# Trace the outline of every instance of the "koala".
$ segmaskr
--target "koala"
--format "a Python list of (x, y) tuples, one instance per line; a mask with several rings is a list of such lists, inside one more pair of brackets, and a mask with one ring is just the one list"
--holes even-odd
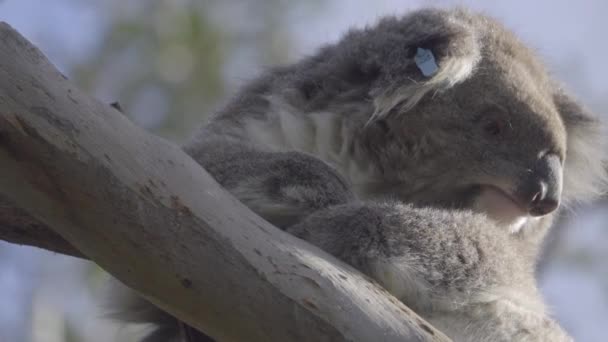
[[(599, 120), (581, 106), (551, 77), (535, 53), (493, 18), (461, 9), (421, 9), (399, 17), (386, 17), (370, 28), (351, 30), (341, 39), (297, 63), (272, 69), (247, 85), (206, 123), (183, 149), (202, 165), (218, 182), (251, 209), (276, 226), (323, 249), (366, 274), (455, 341), (567, 341), (572, 340), (549, 315), (535, 282), (535, 267), (544, 237), (560, 209), (605, 193), (608, 178)], [(211, 341), (208, 337), (180, 323), (132, 294), (123, 303), (123, 320), (156, 323), (158, 328), (144, 341)]]

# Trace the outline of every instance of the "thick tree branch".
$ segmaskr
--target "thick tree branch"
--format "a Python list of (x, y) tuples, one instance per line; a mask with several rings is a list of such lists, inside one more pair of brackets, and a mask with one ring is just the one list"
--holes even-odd
[(4, 198), (0, 194), (0, 239), (16, 244), (22, 245), (33, 246), (59, 253), (81, 258), (85, 258), (83, 254), (75, 248), (68, 242), (44, 224), (13, 204), (8, 199)]
[(179, 318), (223, 341), (447, 341), (445, 337), (422, 320), (401, 303), (353, 269), (315, 248), (269, 225), (228, 194), (195, 162), (178, 147), (136, 127), (115, 110), (88, 97), (77, 90), (51, 65), (41, 53), (7, 25), (1, 24), (0, 32), (0, 193), (61, 236), (48, 232), (37, 221), (29, 221), (21, 227), (33, 239), (48, 239), (48, 243), (27, 241), (25, 233), (16, 239), (4, 225), (1, 238), (74, 254), (81, 252), (150, 300)]

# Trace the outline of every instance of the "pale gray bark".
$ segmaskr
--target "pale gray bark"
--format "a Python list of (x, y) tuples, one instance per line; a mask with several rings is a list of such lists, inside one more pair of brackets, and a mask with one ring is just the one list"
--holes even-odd
[(0, 239), (33, 245), (73, 255), (84, 255), (173, 315), (223, 341), (448, 341), (445, 337), (397, 300), (356, 271), (314, 247), (275, 228), (254, 214), (226, 192), (196, 163), (177, 146), (137, 128), (113, 108), (95, 101), (78, 90), (55, 69), (39, 51), (6, 24), (0, 24), (0, 196)]

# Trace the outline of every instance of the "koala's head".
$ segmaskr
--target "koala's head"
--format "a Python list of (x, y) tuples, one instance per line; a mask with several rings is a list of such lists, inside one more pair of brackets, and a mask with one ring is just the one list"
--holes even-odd
[(376, 112), (360, 132), (356, 152), (372, 159), (379, 182), (369, 185), (369, 192), (390, 192), (410, 202), (426, 205), (469, 208), (487, 213), (491, 217), (517, 230), (527, 218), (549, 215), (565, 202), (593, 197), (603, 191), (606, 183), (605, 158), (600, 142), (600, 123), (557, 86), (534, 53), (494, 20), (464, 11), (423, 10), (399, 19), (385, 19), (377, 27), (350, 34), (367, 42), (364, 48), (375, 51), (364, 62), (362, 69), (375, 71), (375, 78), (370, 90)]

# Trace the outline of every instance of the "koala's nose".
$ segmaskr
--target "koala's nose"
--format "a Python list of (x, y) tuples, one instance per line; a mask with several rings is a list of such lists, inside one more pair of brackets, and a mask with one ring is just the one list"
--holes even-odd
[(526, 185), (521, 198), (526, 202), (529, 214), (533, 216), (541, 216), (546, 215), (554, 211), (558, 208), (560, 200), (562, 187), (562, 168), (560, 160), (558, 156), (554, 154), (546, 154), (538, 160)]
[(529, 202), (529, 213), (533, 216), (543, 216), (552, 212), (558, 208), (559, 204), (559, 198), (549, 192), (548, 189), (547, 183), (543, 181), (539, 181), (536, 185), (537, 189), (532, 192), (530, 201)]

